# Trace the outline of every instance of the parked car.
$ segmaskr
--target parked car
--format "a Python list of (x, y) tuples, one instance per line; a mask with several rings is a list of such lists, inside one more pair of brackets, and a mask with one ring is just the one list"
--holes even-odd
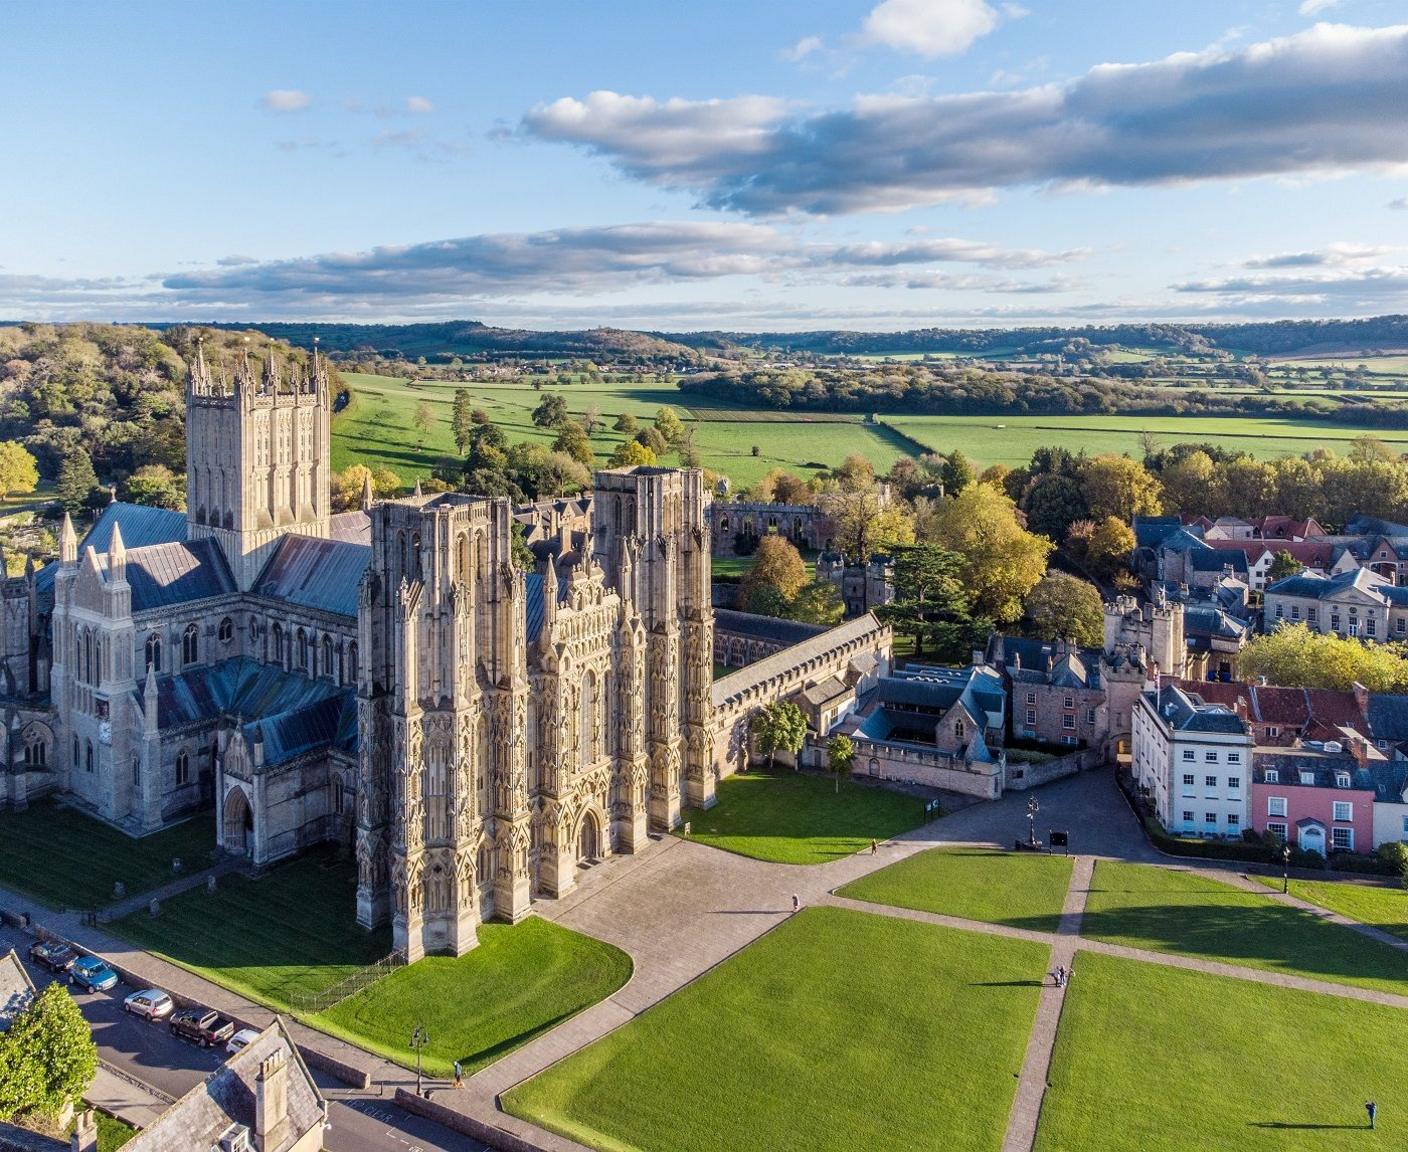
[(37, 963), (55, 973), (66, 973), (74, 964), (79, 955), (68, 942), (55, 940), (40, 940), (31, 945), (28, 955)]
[(226, 1053), (234, 1055), (254, 1041), (260, 1034), (256, 1029), (244, 1028), (234, 1033), (229, 1039), (226, 1045)]
[(173, 1035), (198, 1043), (204, 1048), (228, 1042), (234, 1033), (234, 1025), (232, 1021), (207, 1008), (193, 1007), (177, 1011), (170, 1017), (169, 1026)]
[(158, 1020), (170, 1015), (176, 1006), (168, 994), (158, 989), (146, 989), (132, 993), (124, 999), (124, 1011), (152, 1020)]
[(72, 983), (80, 985), (90, 991), (105, 991), (117, 985), (119, 981), (119, 975), (101, 959), (95, 956), (86, 955), (77, 959), (69, 970), (69, 978)]

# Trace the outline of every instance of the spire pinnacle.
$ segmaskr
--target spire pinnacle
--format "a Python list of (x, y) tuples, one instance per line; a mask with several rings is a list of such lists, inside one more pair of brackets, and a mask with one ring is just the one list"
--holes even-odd
[(60, 562), (64, 565), (74, 565), (77, 561), (78, 540), (70, 514), (65, 511), (60, 537)]
[(374, 504), (374, 493), (372, 475), (369, 468), (365, 472), (361, 505), (363, 512), (369, 512)]

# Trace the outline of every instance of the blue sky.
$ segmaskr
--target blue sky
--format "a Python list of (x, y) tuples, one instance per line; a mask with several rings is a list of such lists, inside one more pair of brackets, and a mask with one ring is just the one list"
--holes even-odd
[(48, 319), (474, 319), (520, 326), (775, 329), (1365, 315), (1408, 309), (1408, 7), (1403, 0), (1183, 0), (1159, 5), (1098, 0), (888, 0), (672, 4), (539, 0), (341, 5), (285, 3), (9, 4), (3, 9), (8, 68), (0, 76), (0, 141), (11, 164), (0, 186), (0, 317)]

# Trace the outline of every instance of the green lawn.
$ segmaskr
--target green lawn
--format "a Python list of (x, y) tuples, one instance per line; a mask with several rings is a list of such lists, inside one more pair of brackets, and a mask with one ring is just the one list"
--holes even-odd
[(414, 1057), (405, 1044), (417, 1024), (424, 1024), (431, 1040), (424, 1052), (424, 1066), (431, 1075), (449, 1076), (455, 1059), (459, 1059), (467, 1076), (619, 989), (632, 975), (630, 956), (615, 947), (533, 916), (514, 926), (489, 922), (478, 928), (479, 947), (459, 958), (428, 957), (398, 970), (312, 1020), (315, 1024), (392, 1060), (414, 1067)]
[(999, 1149), (1050, 952), (1043, 946), (833, 908), (806, 910), (630, 1023), (504, 1096), (508, 1111), (598, 1149), (660, 1152), (735, 1152), (742, 1148), (773, 1152), (847, 1152), (864, 1149), (964, 1152)]
[[(1078, 955), (1063, 1009), (1035, 1146), (1037, 1152), (1319, 1152), (1402, 1147), (1408, 1135), (1408, 1047), (1401, 1043), (1408, 1015), (1398, 1009), (1087, 953)], [(1372, 1098), (1379, 1106), (1379, 1131), (1368, 1132), (1363, 1102)]]
[[(1289, 886), (1290, 895), (1377, 928), (1408, 941), (1408, 891), (1398, 888), (1344, 882), (1291, 880)], [(1283, 883), (1280, 879), (1256, 877), (1258, 881), (1278, 891)]]
[(54, 908), (93, 909), (112, 903), (114, 883), (123, 881), (130, 896), (152, 889), (172, 879), (172, 859), (179, 856), (188, 872), (208, 867), (215, 844), (214, 816), (209, 812), (200, 813), (180, 825), (137, 840), (81, 812), (46, 801), (35, 802), (25, 812), (0, 811), (0, 884)]
[(261, 1003), (282, 1011), (291, 1010), (294, 993), (321, 991), (391, 951), (390, 929), (367, 933), (355, 924), (356, 877), (353, 865), (329, 850), (319, 850), (276, 868), (256, 881), (237, 875), (223, 877), (214, 896), (199, 888), (166, 901), (157, 920), (140, 910), (111, 925), (113, 930), (138, 946), (150, 950)]
[(1329, 923), (1310, 913), (1214, 880), (1159, 867), (1100, 861), (1096, 866), (1082, 922), (1082, 935), (1119, 944), (1389, 991), (1408, 995), (1408, 953), (1368, 939), (1352, 929)]
[(691, 840), (761, 860), (794, 864), (819, 864), (868, 848), (872, 840), (883, 840), (921, 825), (925, 820), (923, 801), (915, 797), (843, 780), (838, 795), (834, 778), (782, 770), (775, 774), (755, 770), (729, 777), (718, 785), (716, 806), (708, 810), (686, 809), (683, 819), (692, 823)]
[[(115, 1152), (129, 1141), (137, 1134), (137, 1130), (123, 1121), (104, 1112), (95, 1110), (97, 1125), (97, 1152)], [(73, 1125), (69, 1125), (68, 1133), (71, 1137)]]
[(1050, 932), (1057, 930), (1073, 867), (1069, 857), (966, 847), (928, 849), (842, 887), (837, 894), (854, 899), (981, 921)]

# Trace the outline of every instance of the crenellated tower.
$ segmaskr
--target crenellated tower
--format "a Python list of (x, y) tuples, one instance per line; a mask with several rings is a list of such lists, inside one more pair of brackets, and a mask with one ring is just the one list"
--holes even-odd
[(643, 710), (645, 751), (650, 766), (649, 811), (651, 828), (665, 831), (678, 825), (683, 801), (700, 808), (712, 805), (715, 791), (710, 714), (713, 650), (713, 618), (710, 595), (709, 493), (701, 471), (640, 467), (597, 473), (593, 506), (593, 548), (611, 583), (627, 591), (641, 619), (645, 642)]
[(315, 348), (307, 375), (295, 370), (292, 362), (282, 369), (273, 344), (260, 368), (244, 349), (232, 379), (213, 373), (207, 362), (200, 343), (187, 380), (186, 411), (188, 537), (214, 537), (222, 547), (240, 591), (249, 591), (278, 539), (288, 531), (327, 537), (330, 512), (330, 390), (326, 369)]

